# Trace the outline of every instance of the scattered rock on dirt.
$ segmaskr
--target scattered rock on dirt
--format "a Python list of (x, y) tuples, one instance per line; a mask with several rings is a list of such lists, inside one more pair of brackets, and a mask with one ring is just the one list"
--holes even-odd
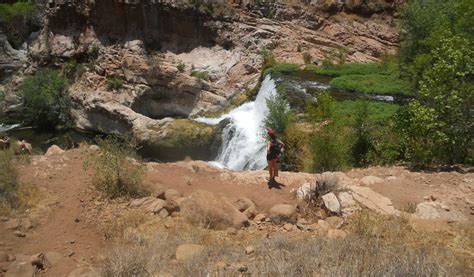
[(443, 220), (450, 222), (461, 222), (467, 220), (463, 214), (456, 212), (450, 211), (449, 206), (447, 210), (446, 207), (448, 207), (444, 204), (436, 202), (422, 202), (417, 205), (416, 210), (413, 216), (420, 219)]
[(252, 219), (256, 222), (261, 222), (265, 221), (266, 217), (266, 215), (262, 213), (258, 214), (253, 218), (255, 219)]
[(366, 186), (370, 186), (376, 184), (384, 182), (382, 181), (384, 180), (380, 178), (375, 176), (366, 176), (361, 179), (360, 180), (360, 184)]
[(254, 253), (255, 251), (253, 246), (247, 246), (245, 249), (245, 254), (250, 255)]
[(392, 201), (388, 198), (378, 193), (367, 187), (357, 186), (349, 186), (348, 188), (352, 191), (352, 195), (354, 199), (362, 205), (374, 211), (387, 215), (398, 215), (401, 213), (393, 207)]
[(204, 252), (204, 247), (200, 245), (196, 244), (184, 244), (179, 246), (176, 250), (176, 254), (175, 254), (177, 262), (184, 262), (188, 261), (194, 257), (200, 255)]
[(26, 277), (35, 276), (35, 269), (31, 264), (30, 262), (26, 261), (17, 261), (10, 264), (11, 265), (7, 268), (7, 272), (5, 276), (6, 277)]
[(337, 229), (341, 228), (344, 223), (344, 220), (342, 218), (333, 216), (325, 219), (325, 220), (329, 225), (332, 229)]

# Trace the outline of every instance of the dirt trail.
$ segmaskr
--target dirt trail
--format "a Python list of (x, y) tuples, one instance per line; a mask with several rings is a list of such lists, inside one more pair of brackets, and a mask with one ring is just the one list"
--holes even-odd
[[(64, 257), (61, 262), (41, 274), (45, 276), (65, 276), (78, 266), (95, 264), (98, 255), (112, 243), (106, 241), (100, 221), (110, 205), (100, 200), (99, 195), (92, 187), (90, 172), (85, 172), (83, 168), (84, 149), (75, 149), (61, 154), (50, 156), (36, 156), (32, 158), (31, 163), (19, 165), (20, 181), (39, 186), (43, 192), (39, 207), (49, 213), (30, 211), (28, 216), (36, 226), (29, 230), (24, 230), (26, 237), (22, 238), (14, 236), (12, 231), (5, 230), (4, 226), (7, 222), (0, 223), (0, 251), (12, 254), (32, 255), (37, 253), (58, 252)], [(186, 196), (199, 189), (210, 191), (234, 200), (240, 197), (247, 197), (255, 202), (259, 211), (268, 211), (273, 205), (283, 203), (297, 203), (292, 190), (315, 178), (314, 174), (281, 172), (279, 179), (284, 186), (279, 189), (269, 189), (266, 180), (267, 173), (263, 171), (249, 172), (232, 172), (215, 169), (204, 162), (195, 161), (164, 164), (148, 163), (145, 181), (156, 188), (175, 188)], [(432, 195), (455, 209), (462, 211), (472, 223), (474, 216), (472, 210), (474, 206), (474, 174), (460, 174), (455, 172), (443, 173), (422, 173), (410, 172), (401, 167), (373, 167), (373, 168), (353, 170), (345, 173), (352, 180), (360, 180), (365, 176), (377, 176), (384, 182), (368, 185), (374, 190), (391, 199), (398, 210), (408, 205), (423, 202), (425, 196)], [(114, 208), (122, 209), (124, 204), (120, 205)]]

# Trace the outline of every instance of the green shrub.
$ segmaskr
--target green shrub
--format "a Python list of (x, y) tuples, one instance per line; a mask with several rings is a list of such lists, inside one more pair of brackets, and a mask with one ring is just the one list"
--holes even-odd
[(65, 128), (70, 126), (72, 122), (70, 114), (71, 100), (67, 93), (68, 83), (67, 79), (60, 75), (58, 71), (50, 69), (41, 69), (33, 76), (26, 78), (23, 82), (20, 88), (23, 98), (23, 113), (26, 121), (41, 129)]
[(311, 134), (310, 144), (313, 160), (313, 170), (317, 172), (341, 170), (340, 169), (347, 165), (348, 155), (347, 155), (349, 146), (346, 140), (348, 133), (346, 129), (341, 122), (339, 117), (335, 116), (334, 109), (335, 106), (334, 101), (328, 93), (324, 92), (319, 95), (317, 104), (308, 106), (308, 118), (319, 127)]
[(36, 9), (35, 5), (30, 2), (22, 1), (11, 4), (5, 3), (0, 4), (0, 27), (4, 30), (7, 37), (10, 42), (15, 47), (20, 46), (22, 42), (26, 40), (26, 39), (29, 34), (29, 25), (34, 16)]
[(367, 75), (347, 75), (335, 78), (331, 80), (330, 85), (337, 89), (340, 89), (370, 94), (393, 95), (412, 95), (410, 86), (407, 82), (394, 75), (369, 74)]
[(116, 76), (108, 76), (106, 80), (108, 90), (111, 91), (115, 90), (119, 90), (123, 85), (123, 80), (120, 78)]
[(144, 174), (144, 168), (141, 163), (133, 159), (136, 157), (134, 144), (129, 142), (119, 140), (117, 137), (111, 135), (104, 139), (97, 139), (100, 150), (91, 153), (84, 164), (85, 169), (93, 168), (93, 181), (96, 188), (110, 198), (125, 197), (140, 197), (148, 194), (148, 188), (144, 187), (142, 183), (142, 179)]
[(265, 72), (267, 69), (272, 67), (277, 64), (275, 57), (272, 51), (269, 50), (265, 48), (261, 51), (262, 67), (262, 72)]
[(373, 127), (368, 118), (369, 112), (368, 107), (368, 103), (365, 101), (359, 101), (358, 104), (355, 115), (355, 121), (353, 127), (353, 131), (354, 137), (353, 142), (351, 147), (352, 157), (355, 166), (367, 166), (370, 162), (369, 153), (374, 149), (373, 143), (372, 132), (371, 128)]
[(400, 114), (397, 124), (400, 132), (400, 136), (405, 152), (405, 158), (414, 166), (420, 166), (441, 165), (467, 162), (472, 161), (472, 131), (474, 124), (472, 117), (472, 107), (474, 91), (474, 37), (473, 33), (474, 27), (473, 21), (467, 18), (474, 13), (473, 8), (474, 0), (456, 0), (448, 2), (437, 0), (422, 1), (418, 0), (409, 3), (404, 10), (402, 24), (405, 35), (405, 39), (400, 50), (400, 60), (404, 75), (417, 90), (416, 98)]
[(191, 72), (191, 76), (201, 80), (207, 80), (205, 81), (209, 80), (209, 73), (206, 71), (202, 71), (194, 70)]
[(307, 65), (307, 64), (311, 64), (312, 62), (312, 57), (310, 53), (306, 52), (305, 52), (301, 55), (303, 55), (304, 64)]
[(278, 135), (283, 135), (288, 126), (293, 122), (294, 118), (293, 112), (290, 108), (289, 104), (286, 98), (286, 91), (285, 87), (281, 85), (277, 87), (277, 91), (276, 95), (271, 96), (266, 99), (266, 104), (268, 109), (268, 113), (264, 120), (265, 127), (273, 129)]
[(185, 64), (183, 62), (179, 62), (176, 67), (177, 67), (178, 71), (180, 72), (184, 72), (185, 70)]
[(67, 77), (69, 80), (74, 81), (81, 77), (83, 73), (84, 73), (86, 69), (85, 68), (82, 64), (78, 64), (76, 60), (73, 59), (66, 62), (62, 64), (62, 69), (61, 69), (63, 76)]

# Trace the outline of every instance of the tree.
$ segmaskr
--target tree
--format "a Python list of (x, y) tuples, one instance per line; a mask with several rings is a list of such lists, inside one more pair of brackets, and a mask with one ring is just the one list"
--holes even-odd
[(68, 82), (66, 78), (60, 75), (58, 71), (50, 69), (41, 69), (33, 76), (26, 78), (20, 88), (23, 96), (23, 102), (24, 116), (27, 121), (40, 129), (47, 130), (57, 128), (67, 128), (71, 123), (70, 109), (72, 104), (69, 95), (67, 94)]

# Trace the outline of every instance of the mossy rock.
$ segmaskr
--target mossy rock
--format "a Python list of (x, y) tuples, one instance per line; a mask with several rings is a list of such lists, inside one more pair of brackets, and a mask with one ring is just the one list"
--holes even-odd
[(212, 126), (187, 119), (176, 119), (169, 128), (167, 136), (163, 139), (154, 141), (144, 142), (140, 150), (140, 154), (145, 158), (150, 157), (165, 162), (181, 160), (187, 157), (197, 160), (211, 160), (215, 158), (221, 144), (222, 138), (222, 127), (220, 124), (216, 126)]

